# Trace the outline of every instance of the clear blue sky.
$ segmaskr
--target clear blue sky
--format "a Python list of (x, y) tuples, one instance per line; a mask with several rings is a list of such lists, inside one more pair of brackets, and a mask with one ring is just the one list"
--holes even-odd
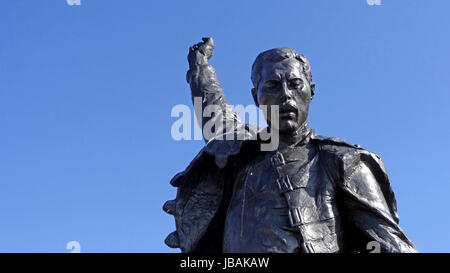
[(252, 104), (250, 73), (251, 64), (258, 53), (269, 48), (284, 46), (292, 47), (310, 58), (317, 93), (310, 108), (310, 124), (319, 134), (340, 137), (379, 154), (386, 165), (397, 199), (401, 226), (421, 252), (450, 252), (449, 198), (450, 194), (450, 79), (448, 75), (450, 39), (450, 0), (382, 0), (382, 6), (368, 6), (366, 0), (262, 1), (117, 1), (82, 0), (81, 6), (68, 6), (65, 0), (7, 0), (1, 2), (0, 22), (0, 252), (66, 252), (67, 241), (80, 241), (82, 252), (175, 252), (164, 245), (163, 240), (174, 228), (174, 219), (160, 210), (164, 201), (175, 198), (176, 190), (169, 185), (170, 178), (183, 169), (203, 146), (203, 141), (174, 141), (169, 132), (175, 119), (169, 115), (175, 104), (191, 104), (190, 92), (185, 80), (187, 49), (205, 35), (215, 37), (216, 49), (212, 62), (231, 104)]

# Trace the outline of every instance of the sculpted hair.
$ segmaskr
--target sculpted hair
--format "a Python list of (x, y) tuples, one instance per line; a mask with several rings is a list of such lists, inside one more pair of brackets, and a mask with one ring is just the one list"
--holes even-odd
[(253, 64), (252, 67), (251, 79), (254, 86), (256, 88), (259, 82), (261, 77), (260, 72), (261, 74), (262, 67), (265, 62), (278, 62), (282, 61), (286, 59), (293, 58), (297, 60), (301, 63), (303, 68), (303, 72), (306, 78), (311, 85), (312, 81), (312, 74), (309, 62), (307, 58), (303, 55), (299, 54), (294, 50), (290, 48), (275, 48), (263, 52), (258, 55)]

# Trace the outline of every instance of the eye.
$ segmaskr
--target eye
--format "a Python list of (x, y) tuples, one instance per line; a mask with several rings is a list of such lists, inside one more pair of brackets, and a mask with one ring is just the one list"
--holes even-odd
[(270, 81), (266, 81), (263, 86), (264, 89), (273, 90), (277, 89), (280, 83), (278, 81), (274, 80), (268, 80)]
[(293, 88), (299, 88), (303, 85), (303, 81), (301, 79), (297, 78), (293, 79), (289, 81), (289, 85)]

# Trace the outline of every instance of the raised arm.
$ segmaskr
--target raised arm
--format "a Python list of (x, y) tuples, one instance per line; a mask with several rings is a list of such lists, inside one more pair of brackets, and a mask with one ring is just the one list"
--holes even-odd
[(202, 38), (203, 42), (196, 44), (190, 48), (188, 56), (189, 68), (186, 78), (190, 85), (192, 98), (199, 127), (202, 128), (203, 136), (206, 142), (213, 138), (225, 133), (229, 133), (243, 127), (242, 122), (229, 104), (219, 83), (214, 68), (207, 62), (213, 56), (214, 43), (212, 38)]

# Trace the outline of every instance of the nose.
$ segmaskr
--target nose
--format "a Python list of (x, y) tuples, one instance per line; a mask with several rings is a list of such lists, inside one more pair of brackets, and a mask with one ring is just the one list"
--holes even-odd
[(291, 99), (292, 99), (292, 93), (290, 89), (289, 91), (288, 85), (286, 81), (282, 81), (281, 88), (281, 94), (280, 96), (281, 102), (285, 102)]

